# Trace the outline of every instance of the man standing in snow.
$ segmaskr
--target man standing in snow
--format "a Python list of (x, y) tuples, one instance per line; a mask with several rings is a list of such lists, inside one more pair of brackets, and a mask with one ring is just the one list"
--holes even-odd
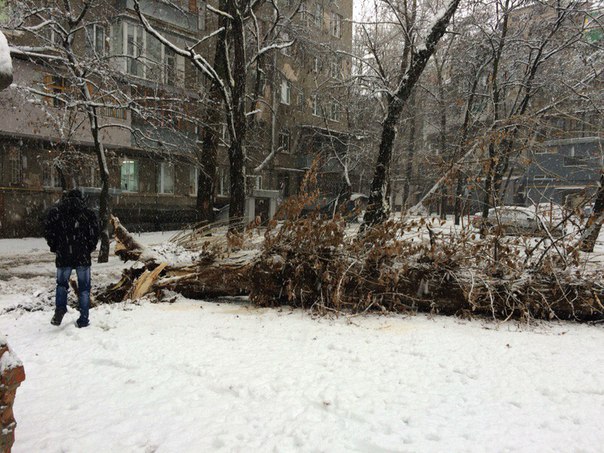
[(81, 191), (77, 189), (73, 189), (66, 194), (61, 201), (49, 210), (45, 223), (45, 238), (52, 252), (56, 254), (56, 265), (57, 269), (56, 304), (55, 312), (50, 324), (59, 326), (67, 310), (67, 297), (69, 286), (69, 280), (72, 270), (76, 270), (78, 282), (78, 294), (80, 315), (76, 323), (77, 327), (85, 327), (89, 325), (88, 315), (89, 311), (91, 280), (91, 253), (96, 247), (99, 236), (99, 226), (97, 217), (93, 211), (86, 206)]

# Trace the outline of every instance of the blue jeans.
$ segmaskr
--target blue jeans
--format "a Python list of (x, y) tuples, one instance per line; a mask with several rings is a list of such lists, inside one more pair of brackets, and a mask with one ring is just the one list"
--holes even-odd
[[(78, 296), (80, 315), (80, 321), (88, 321), (90, 300), (91, 278), (90, 266), (77, 266), (75, 268), (77, 275), (79, 296)], [(56, 280), (57, 284), (56, 291), (56, 308), (66, 310), (67, 306), (67, 296), (69, 289), (69, 280), (73, 267), (58, 267)]]

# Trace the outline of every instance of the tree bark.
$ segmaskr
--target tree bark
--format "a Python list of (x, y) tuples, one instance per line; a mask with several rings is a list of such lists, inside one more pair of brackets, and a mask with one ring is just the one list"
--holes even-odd
[(102, 182), (99, 204), (100, 244), (98, 259), (99, 264), (108, 262), (110, 245), (109, 242), (109, 218), (110, 214), (109, 199), (109, 175), (104, 147), (99, 138), (98, 119), (95, 106), (88, 109), (88, 114), (91, 126), (95, 149), (100, 170), (101, 184)]
[(388, 101), (388, 113), (383, 125), (378, 157), (371, 186), (368, 206), (364, 216), (364, 221), (361, 226), (361, 230), (381, 223), (388, 219), (390, 212), (389, 196), (390, 194), (390, 166), (392, 158), (393, 143), (396, 135), (395, 127), (400, 115), (403, 105), (404, 100), (394, 97), (390, 97)]
[(231, 140), (229, 151), (231, 187), (229, 213), (229, 230), (234, 231), (242, 231), (245, 223), (243, 220), (245, 211), (245, 150), (244, 145), (247, 128), (246, 113), (246, 85), (247, 81), (245, 47), (246, 43), (245, 26), (243, 22), (243, 16), (239, 13), (236, 2), (230, 1), (227, 10), (231, 15), (233, 60), (231, 64), (232, 68), (231, 78), (232, 82), (232, 111), (228, 113), (231, 131)]
[[(436, 63), (437, 73), (438, 91), (439, 121), (440, 119), (439, 130), (439, 149), (442, 161), (445, 162), (448, 160), (447, 151), (447, 118), (445, 98), (445, 93), (443, 79), (443, 72), (444, 58), (442, 64)], [(442, 220), (446, 220), (448, 189), (448, 185), (444, 184), (441, 189), (439, 204), (439, 215)]]
[(489, 152), (487, 174), (485, 179), (483, 200), (482, 207), (482, 217), (483, 221), (481, 225), (480, 232), (481, 236), (485, 237), (488, 231), (487, 222), (489, 211), (492, 206), (493, 180), (494, 168), (496, 164), (495, 159), (496, 152), (495, 151), (495, 146), (493, 143), (489, 143), (488, 154)]
[(415, 92), (409, 97), (409, 108), (410, 112), (408, 136), (407, 151), (405, 170), (405, 175), (402, 198), (402, 209), (406, 210), (409, 201), (411, 181), (413, 174), (413, 162), (415, 153), (416, 137), (416, 105)]
[[(204, 117), (204, 127), (202, 135), (202, 143), (199, 164), (200, 172), (198, 176), (198, 187), (196, 205), (201, 221), (213, 222), (215, 218), (214, 210), (216, 191), (218, 143), (222, 128), (221, 119), (223, 96), (217, 84), (211, 83), (208, 93), (208, 105), (205, 110)], [(226, 32), (217, 36), (213, 66), (217, 74), (224, 79), (227, 72), (226, 51)], [(226, 19), (222, 16), (219, 21), (219, 27), (226, 27)]]
[(457, 176), (457, 182), (455, 194), (454, 213), (454, 225), (460, 225), (461, 221), (461, 218), (464, 214), (464, 209), (465, 205), (464, 201), (464, 191), (466, 183), (466, 179), (464, 173), (460, 170)]

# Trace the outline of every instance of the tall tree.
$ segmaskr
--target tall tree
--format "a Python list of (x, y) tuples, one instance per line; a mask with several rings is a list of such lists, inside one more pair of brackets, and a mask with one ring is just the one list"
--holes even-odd
[[(231, 230), (242, 229), (245, 209), (245, 179), (246, 145), (248, 125), (247, 116), (255, 105), (248, 102), (250, 73), (255, 68), (262, 57), (280, 49), (289, 47), (294, 43), (280, 31), (297, 12), (299, 8), (294, 8), (290, 15), (282, 14), (276, 2), (269, 2), (262, 0), (220, 0), (217, 8), (207, 4), (208, 10), (218, 18), (218, 27), (200, 39), (202, 41), (214, 39), (216, 47), (214, 62), (211, 62), (195, 49), (195, 46), (184, 48), (175, 44), (154, 27), (142, 12), (139, 1), (135, 0), (134, 5), (142, 24), (148, 32), (169, 48), (188, 59), (207, 79), (211, 85), (210, 101), (216, 105), (219, 99), (224, 110), (229, 138), (228, 149), (230, 172), (230, 199), (229, 214)], [(213, 169), (211, 167), (215, 151), (212, 140), (217, 138), (208, 131), (210, 141), (202, 154), (207, 166), (202, 173), (204, 187), (200, 203), (205, 211), (211, 205), (210, 188)], [(262, 21), (258, 16), (263, 7), (265, 8)]]
[[(427, 36), (422, 39), (417, 36), (407, 41), (413, 45), (404, 46), (400, 56), (400, 66), (396, 74), (392, 79), (395, 83), (394, 87), (385, 86), (384, 101), (386, 113), (382, 123), (382, 130), (376, 165), (370, 191), (368, 207), (365, 214), (361, 230), (379, 224), (388, 218), (390, 213), (389, 197), (390, 179), (390, 170), (394, 142), (396, 134), (396, 128), (403, 109), (435, 49), (440, 40), (445, 33), (451, 19), (459, 6), (459, 0), (453, 0), (443, 9), (438, 11), (432, 24), (427, 26)], [(410, 19), (415, 13), (405, 1), (402, 8), (397, 8), (394, 2), (386, 2), (395, 18), (403, 34), (410, 35), (414, 34), (416, 29), (410, 26)], [(372, 56), (375, 60), (378, 67), (383, 68), (380, 56), (374, 51)], [(382, 79), (387, 82), (391, 79), (383, 72)]]

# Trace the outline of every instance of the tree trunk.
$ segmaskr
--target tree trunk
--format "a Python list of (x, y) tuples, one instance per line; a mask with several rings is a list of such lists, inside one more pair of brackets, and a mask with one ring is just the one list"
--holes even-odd
[[(109, 171), (105, 152), (103, 144), (99, 136), (99, 130), (98, 117), (96, 107), (89, 105), (86, 108), (93, 138), (95, 152), (97, 156), (101, 181), (101, 191), (99, 201), (99, 209), (100, 245), (98, 259), (99, 264), (108, 262), (110, 249), (109, 238), (109, 222), (110, 218), (109, 195)], [(88, 86), (86, 82), (82, 88), (84, 96), (88, 102), (92, 101)]]
[(229, 148), (230, 178), (231, 178), (230, 189), (229, 228), (232, 231), (242, 231), (244, 226), (245, 202), (245, 195), (244, 155), (242, 142), (232, 142)]
[(390, 166), (392, 158), (392, 153), (393, 145), (396, 134), (395, 128), (401, 112), (403, 104), (402, 100), (396, 98), (390, 97), (388, 104), (388, 114), (383, 124), (382, 133), (378, 157), (370, 190), (368, 204), (361, 227), (361, 233), (367, 228), (381, 223), (388, 219), (390, 212), (389, 196), (390, 194)]
[(244, 226), (245, 202), (245, 154), (244, 145), (247, 128), (246, 113), (246, 84), (245, 27), (242, 16), (238, 13), (238, 8), (235, 2), (228, 2), (228, 10), (232, 17), (232, 47), (233, 51), (232, 70), (232, 111), (228, 112), (231, 130), (230, 134), (231, 140), (229, 151), (231, 186), (229, 216), (230, 221), (229, 226), (230, 231), (242, 231)]
[(457, 179), (457, 182), (455, 195), (454, 214), (455, 219), (454, 220), (455, 225), (460, 225), (461, 218), (464, 214), (463, 210), (465, 204), (463, 198), (464, 198), (465, 186), (466, 182), (465, 175), (460, 169)]
[(483, 238), (487, 233), (487, 222), (489, 211), (492, 206), (493, 180), (494, 166), (496, 165), (495, 158), (496, 153), (494, 144), (490, 143), (488, 148), (489, 156), (487, 174), (484, 185), (484, 190), (482, 210), (482, 224), (480, 229), (480, 233)]
[(413, 163), (415, 151), (416, 139), (416, 111), (415, 92), (409, 97), (409, 107), (410, 113), (408, 137), (407, 150), (407, 159), (405, 167), (405, 174), (402, 198), (402, 209), (406, 210), (409, 202), (411, 181), (413, 173)]
[[(439, 151), (443, 163), (447, 161), (449, 156), (447, 154), (447, 119), (445, 99), (445, 94), (442, 71), (443, 72), (444, 59), (442, 64), (436, 63), (437, 71), (439, 117)], [(439, 215), (442, 220), (446, 220), (448, 188), (448, 184), (444, 184), (441, 189), (439, 204)]]
[[(199, 164), (199, 168), (196, 206), (200, 220), (212, 223), (215, 219), (214, 211), (217, 165), (217, 142), (216, 131), (209, 129), (214, 129), (215, 125), (210, 126), (210, 123), (206, 123), (206, 127), (202, 135), (203, 145), (202, 143)], [(207, 120), (210, 115), (206, 115)]]
[[(205, 109), (204, 116), (205, 126), (202, 135), (202, 144), (199, 162), (200, 170), (198, 177), (198, 185), (196, 206), (201, 220), (211, 222), (215, 220), (214, 208), (216, 196), (217, 161), (219, 139), (222, 129), (221, 116), (223, 101), (223, 96), (220, 89), (216, 83), (211, 83), (208, 93), (208, 104)], [(227, 73), (226, 48), (226, 31), (217, 36), (213, 66), (217, 74), (224, 80)], [(219, 20), (219, 27), (227, 28), (227, 19), (221, 16)], [(221, 9), (225, 6), (221, 4)]]
[(446, 220), (446, 216), (448, 208), (448, 202), (447, 204), (448, 194), (447, 185), (443, 185), (441, 189), (441, 191), (439, 203), (439, 216), (441, 220)]

